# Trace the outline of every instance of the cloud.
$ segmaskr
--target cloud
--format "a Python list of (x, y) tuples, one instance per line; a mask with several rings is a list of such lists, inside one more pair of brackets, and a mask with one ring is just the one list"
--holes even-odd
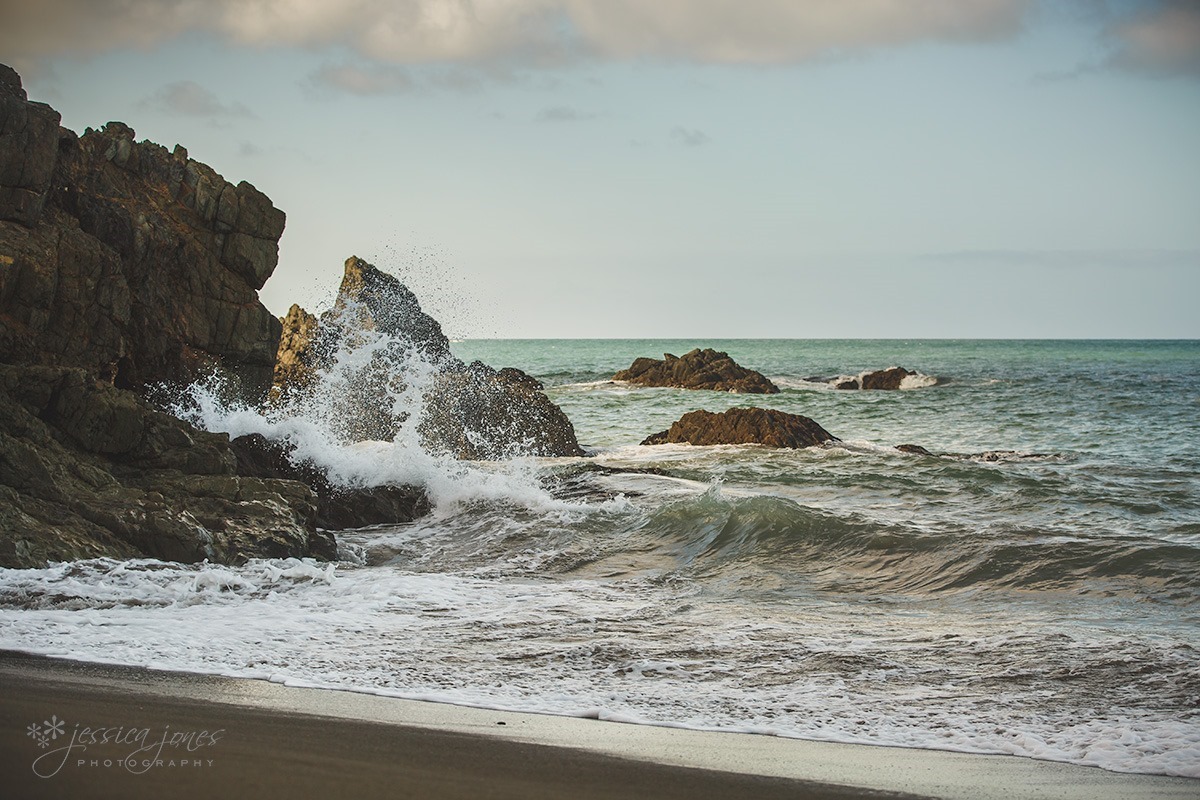
[(309, 76), (309, 84), (315, 88), (336, 90), (362, 96), (399, 93), (410, 91), (416, 88), (416, 84), (408, 69), (389, 65), (380, 65), (358, 66), (347, 64), (326, 64)]
[(710, 139), (704, 132), (697, 129), (689, 129), (682, 126), (676, 126), (670, 131), (670, 136), (673, 141), (678, 144), (689, 147), (694, 147), (701, 146), (708, 143)]
[(583, 111), (569, 106), (550, 106), (539, 111), (535, 119), (539, 122), (569, 122), (584, 121), (596, 118), (597, 114)]
[(139, 107), (153, 109), (169, 113), (210, 118), (254, 117), (253, 112), (243, 104), (236, 102), (229, 104), (223, 103), (210, 91), (192, 81), (181, 81), (165, 85), (155, 92), (138, 103)]
[(1112, 26), (1110, 31), (1118, 46), (1109, 63), (1113, 66), (1138, 72), (1164, 75), (1179, 74), (1200, 75), (1200, 5), (1193, 0), (1172, 0), (1158, 4)]
[(122, 48), (155, 46), (188, 32), (202, 32), (239, 45), (347, 48), (370, 60), (394, 64), (459, 64), (506, 63), (533, 67), (555, 65), (579, 58), (635, 59), (653, 58), (712, 63), (765, 64), (795, 62), (853, 51), (929, 40), (976, 41), (1010, 37), (1019, 31), (1029, 0), (847, 0), (816, 2), (789, 0), (387, 0), (345, 0), (337, 3), (285, 0), (0, 0), (0, 50), (17, 63), (58, 55), (88, 55)]

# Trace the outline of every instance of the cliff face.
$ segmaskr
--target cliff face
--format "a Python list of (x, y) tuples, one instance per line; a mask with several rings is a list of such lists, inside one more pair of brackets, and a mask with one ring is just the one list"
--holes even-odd
[(135, 143), (133, 130), (118, 122), (79, 137), (59, 126), (59, 114), (44, 104), (29, 102), (15, 72), (0, 65), (0, 567), (32, 567), (52, 561), (101, 556), (235, 563), (255, 556), (337, 557), (333, 537), (315, 529), (316, 495), (297, 480), (237, 475), (237, 459), (226, 435), (203, 432), (150, 406), (141, 395), (160, 382), (188, 383), (212, 368), (224, 372), (237, 392), (249, 399), (261, 398), (270, 384), (281, 324), (258, 302), (257, 291), (275, 267), (285, 216), (248, 183), (233, 185), (177, 147), (173, 153), (151, 142)]
[(246, 181), (235, 186), (177, 146), (173, 152), (151, 142), (134, 142), (134, 130), (116, 121), (80, 137), (59, 126), (59, 115), (47, 105), (28, 101), (15, 71), (0, 67), (0, 362), (81, 367), (121, 387), (141, 391), (160, 382), (186, 384), (213, 368), (224, 372), (238, 393), (254, 401), (264, 396), (270, 385), (281, 325), (259, 301), (256, 293), (276, 267), (285, 215)]

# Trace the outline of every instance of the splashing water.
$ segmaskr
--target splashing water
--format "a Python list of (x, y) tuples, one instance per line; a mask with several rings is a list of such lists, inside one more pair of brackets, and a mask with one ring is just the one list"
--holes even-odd
[[(474, 501), (502, 502), (537, 510), (580, 510), (583, 506), (554, 499), (539, 483), (539, 458), (518, 457), (502, 462), (465, 462), (445, 454), (430, 452), (418, 431), (426, 414), (429, 389), (446, 366), (406, 339), (369, 328), (355, 327), (331, 346), (325, 366), (315, 368), (308, 386), (260, 408), (232, 398), (219, 374), (191, 384), (170, 408), (171, 413), (207, 431), (227, 433), (232, 438), (257, 433), (288, 448), (293, 463), (309, 464), (321, 470), (333, 485), (351, 488), (405, 484), (423, 486), (437, 515), (453, 512), (461, 504)], [(394, 431), (389, 440), (363, 438), (363, 431), (384, 428)], [(360, 310), (349, 302), (334, 313), (352, 321)]]

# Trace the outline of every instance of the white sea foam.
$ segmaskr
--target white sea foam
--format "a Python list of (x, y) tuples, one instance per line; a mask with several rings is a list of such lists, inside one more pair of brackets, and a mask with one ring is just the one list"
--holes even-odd
[(821, 740), (1021, 755), (1127, 771), (1200, 777), (1200, 721), (1111, 703), (1088, 716), (1044, 693), (989, 682), (969, 665), (965, 653), (1006, 665), (1037, 657), (1056, 667), (1089, 652), (1118, 655), (1132, 647), (1120, 632), (1092, 631), (1088, 641), (1063, 636), (1053, 622), (1012, 617), (1005, 622), (924, 610), (897, 633), (894, 619), (834, 603), (755, 607), (755, 613), (708, 600), (698, 587), (656, 580), (493, 580), (481, 574), (407, 573), (391, 568), (338, 567), (288, 559), (232, 567), (99, 560), (32, 570), (0, 570), (0, 647), (85, 660), (265, 679), (292, 685), (329, 687), (458, 704), (714, 730), (742, 731)]

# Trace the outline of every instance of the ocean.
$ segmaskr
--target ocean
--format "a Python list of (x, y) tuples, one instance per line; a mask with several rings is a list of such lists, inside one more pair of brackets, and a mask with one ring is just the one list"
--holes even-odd
[[(329, 405), (283, 416), (224, 406), (199, 387), (192, 418), (209, 429), (283, 437), (346, 483), (422, 482), (436, 508), (414, 523), (338, 532), (341, 561), (257, 560), (238, 567), (104, 559), (0, 572), (0, 647), (78, 659), (255, 678), (475, 706), (797, 738), (1028, 756), (1123, 771), (1200, 777), (1200, 341), (495, 340), (455, 342), (458, 357), (522, 369), (539, 379), (572, 421), (589, 457), (466, 464), (421, 452), (408, 424), (395, 443), (343, 444), (330, 433)], [(793, 452), (746, 446), (638, 445), (690, 410), (766, 406), (811, 417), (842, 442)], [(720, 349), (779, 384), (778, 396), (633, 387), (609, 379), (639, 356), (680, 355), (696, 346)], [(922, 373), (901, 391), (836, 391), (830, 379), (896, 364)], [(918, 444), (939, 456), (901, 453), (899, 444)]]

